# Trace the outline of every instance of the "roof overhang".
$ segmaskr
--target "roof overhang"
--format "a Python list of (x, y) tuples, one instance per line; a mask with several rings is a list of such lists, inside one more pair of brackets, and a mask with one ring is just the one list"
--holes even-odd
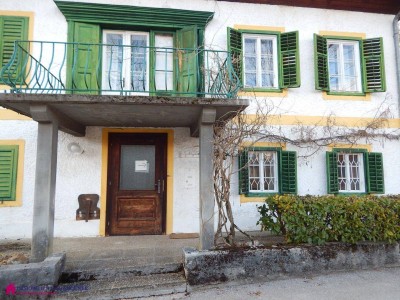
[(291, 0), (216, 0), (219, 1), (252, 3), (260, 4), (281, 5), (299, 7), (305, 7), (327, 9), (354, 11), (374, 13), (390, 14), (395, 15), (400, 11), (400, 0), (382, 0), (376, 1), (354, 0), (349, 1), (337, 0), (299, 0), (295, 1)]
[(190, 127), (192, 136), (198, 136), (198, 122), (204, 108), (211, 108), (216, 110), (216, 120), (226, 120), (233, 117), (249, 105), (249, 101), (245, 99), (213, 99), (209, 98), (167, 97), (129, 96), (99, 95), (68, 95), (62, 94), (54, 95), (32, 94), (0, 94), (0, 105), (24, 115), (30, 117), (39, 122), (49, 122), (53, 119), (57, 119), (60, 130), (64, 131), (77, 136), (85, 135), (85, 127), (90, 126), (115, 127), (161, 127), (165, 128), (180, 127)]

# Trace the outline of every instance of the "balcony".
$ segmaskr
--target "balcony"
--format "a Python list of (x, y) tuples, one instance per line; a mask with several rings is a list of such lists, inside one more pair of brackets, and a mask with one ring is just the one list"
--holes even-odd
[(235, 98), (241, 85), (240, 80), (233, 69), (230, 52), (217, 50), (158, 47), (141, 46), (139, 42), (132, 45), (70, 43), (34, 41), (16, 41), (10, 60), (0, 71), (0, 84), (8, 85), (12, 93), (45, 94), (81, 94), (104, 95), (137, 96), (187, 97), (220, 98), (230, 99)]

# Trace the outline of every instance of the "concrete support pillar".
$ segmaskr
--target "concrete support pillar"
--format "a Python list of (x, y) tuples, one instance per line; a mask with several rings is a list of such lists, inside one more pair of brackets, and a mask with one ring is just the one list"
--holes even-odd
[(214, 245), (214, 201), (213, 178), (213, 142), (214, 138), (213, 131), (213, 127), (216, 117), (216, 112), (215, 108), (203, 108), (202, 113), (200, 117), (199, 124), (200, 164), (199, 168), (200, 172), (200, 182), (199, 186), (200, 194), (200, 241), (199, 250), (204, 250), (211, 249)]
[(54, 225), (55, 190), (56, 178), (57, 153), (58, 131), (58, 121), (54, 121), (46, 123), (38, 123), (37, 151), (36, 166), (34, 200), (33, 216), (32, 237), (31, 262), (39, 262), (44, 260), (48, 255), (52, 254)]

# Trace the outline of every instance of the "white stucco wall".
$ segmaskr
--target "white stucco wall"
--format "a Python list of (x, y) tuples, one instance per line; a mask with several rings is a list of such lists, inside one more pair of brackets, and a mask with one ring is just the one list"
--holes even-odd
[[(393, 16), (389, 15), (265, 5), (199, 0), (182, 1), (178, 0), (113, 0), (92, 0), (84, 2), (90, 2), (211, 11), (215, 13), (213, 20), (207, 25), (205, 40), (207, 48), (226, 50), (226, 27), (237, 25), (245, 25), (285, 27), (285, 31), (299, 30), (300, 42), (300, 50), (301, 88), (289, 89), (287, 96), (260, 98), (263, 102), (276, 106), (275, 114), (298, 116), (317, 116), (321, 117), (331, 115), (356, 118), (373, 117), (380, 106), (390, 107), (394, 119), (399, 117), (398, 101), (392, 24)], [(313, 34), (320, 31), (354, 32), (365, 33), (367, 38), (383, 37), (384, 46), (387, 92), (383, 93), (372, 93), (370, 101), (324, 100), (320, 91), (314, 89), (314, 71)], [(101, 127), (88, 127), (86, 137), (78, 138), (60, 132), (59, 141), (55, 220), (55, 236), (95, 236), (99, 234), (99, 221), (75, 221), (75, 212), (78, 206), (77, 198), (80, 193), (95, 193), (100, 195), (101, 165)], [(189, 128), (175, 128), (174, 133), (174, 141), (173, 232), (199, 232), (199, 194), (198, 139), (190, 137)], [(30, 237), (32, 219), (37, 127), (36, 122), (26, 121), (0, 120), (0, 140), (15, 139), (25, 139), (25, 147), (23, 193), (22, 207), (0, 207), (0, 237), (15, 238)], [(16, 1), (0, 0), (0, 11), (21, 11), (34, 12), (33, 40), (66, 42), (67, 38), (67, 22), (52, 0), (32, 0)], [(298, 192), (302, 194), (326, 194), (326, 171), (324, 150), (305, 160), (298, 159)], [(400, 177), (399, 142), (382, 142), (373, 142), (372, 151), (383, 153), (385, 176), (385, 189), (388, 194), (400, 194), (400, 186), (397, 181)], [(234, 212), (239, 226), (246, 230), (255, 230), (258, 217), (256, 207), (257, 203), (240, 203), (240, 198), (237, 194), (237, 177), (232, 184), (232, 200)], [(77, 156), (67, 151), (67, 145), (71, 142), (78, 142), (85, 151)], [(297, 149), (288, 145), (287, 150), (296, 150), (299, 156), (305, 154), (304, 149)]]

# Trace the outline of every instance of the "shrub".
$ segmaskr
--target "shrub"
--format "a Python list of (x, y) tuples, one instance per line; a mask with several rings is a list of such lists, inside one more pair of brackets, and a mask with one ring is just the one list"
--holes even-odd
[(275, 195), (267, 198), (264, 205), (258, 207), (260, 218), (257, 224), (262, 226), (262, 230), (268, 230), (275, 234), (284, 235), (288, 243), (302, 243), (323, 244), (327, 242), (341, 242), (354, 243), (362, 241), (380, 241), (393, 242), (400, 239), (400, 195), (379, 197), (371, 195), (361, 196), (306, 196), (284, 195)]

